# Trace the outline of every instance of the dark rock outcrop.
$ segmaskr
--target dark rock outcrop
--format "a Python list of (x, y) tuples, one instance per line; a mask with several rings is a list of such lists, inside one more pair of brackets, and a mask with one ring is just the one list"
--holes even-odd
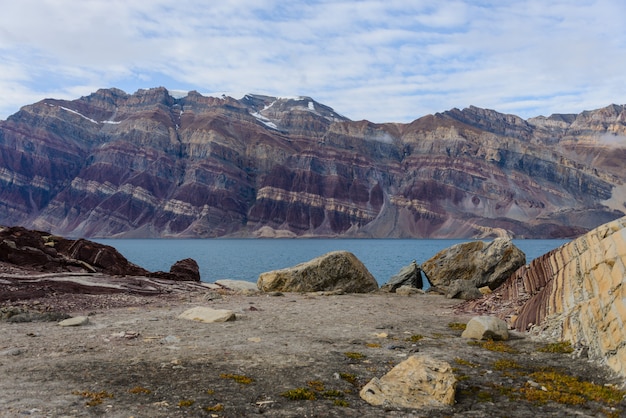
[(395, 292), (399, 287), (406, 286), (417, 289), (424, 289), (423, 281), (421, 269), (414, 260), (411, 264), (402, 268), (397, 274), (390, 278), (388, 282), (381, 286), (380, 290), (387, 292)]
[(25, 107), (0, 124), (0, 224), (19, 225), (69, 237), (351, 236), (356, 237), (466, 237), (479, 238), (503, 236), (550, 238), (576, 236), (624, 214), (626, 139), (626, 108), (614, 105), (576, 115), (557, 115), (527, 119), (474, 107), (424, 116), (408, 124), (351, 121), (310, 98), (283, 99), (249, 94), (240, 99), (206, 97), (194, 92), (176, 99), (164, 87), (128, 93), (115, 89), (104, 89), (73, 101), (47, 99)]
[(421, 265), (422, 270), (433, 287), (440, 289), (450, 298), (474, 299), (482, 296), (479, 288), (488, 287), (493, 290), (510, 277), (517, 269), (525, 264), (525, 254), (513, 244), (511, 240), (503, 238), (498, 238), (488, 243), (477, 241), (457, 244), (441, 251)]
[(20, 227), (0, 227), (0, 262), (9, 263), (36, 272), (61, 273), (65, 272), (82, 273), (99, 273), (116, 276), (141, 276), (183, 281), (200, 281), (199, 267), (194, 259), (186, 259), (178, 261), (171, 267), (170, 272), (150, 272), (130, 262), (113, 247), (84, 239), (73, 240), (51, 235), (45, 232), (30, 230)]
[(187, 259), (180, 260), (174, 263), (171, 267), (169, 272), (162, 272), (160, 271), (152, 273), (148, 273), (147, 276), (179, 281), (191, 281), (200, 282), (201, 278), (198, 265), (196, 261), (190, 258), (185, 258)]

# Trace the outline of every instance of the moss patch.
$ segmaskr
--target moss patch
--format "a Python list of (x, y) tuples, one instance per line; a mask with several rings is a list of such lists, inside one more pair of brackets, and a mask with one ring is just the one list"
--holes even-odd
[(574, 350), (569, 341), (564, 341), (562, 342), (551, 343), (539, 348), (537, 351), (541, 352), (554, 353), (572, 353)]
[(314, 392), (307, 388), (295, 388), (282, 393), (280, 395), (290, 400), (315, 400), (316, 397)]

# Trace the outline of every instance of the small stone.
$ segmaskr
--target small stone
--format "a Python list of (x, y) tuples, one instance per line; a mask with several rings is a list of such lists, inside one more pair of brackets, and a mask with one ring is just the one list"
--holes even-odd
[(471, 318), (461, 336), (465, 338), (481, 340), (483, 339), (502, 340), (508, 340), (509, 336), (507, 323), (502, 319), (492, 316), (479, 316)]
[(491, 288), (489, 286), (485, 286), (478, 289), (480, 292), (480, 293), (484, 295), (491, 294), (492, 292)]
[(12, 348), (1, 351), (0, 352), (0, 356), (17, 356), (22, 354), (26, 351), (20, 348)]
[(395, 291), (396, 294), (404, 296), (409, 296), (413, 294), (424, 293), (423, 291), (414, 287), (408, 286), (399, 286)]
[(164, 344), (175, 344), (180, 343), (181, 339), (178, 337), (172, 335), (168, 335), (160, 340), (161, 343)]
[(80, 326), (85, 325), (89, 323), (89, 318), (86, 316), (79, 316), (75, 317), (69, 318), (59, 322), (58, 325), (64, 327)]
[(196, 307), (188, 310), (179, 315), (179, 319), (184, 319), (207, 323), (224, 322), (237, 320), (234, 312), (230, 310), (216, 309), (205, 307)]

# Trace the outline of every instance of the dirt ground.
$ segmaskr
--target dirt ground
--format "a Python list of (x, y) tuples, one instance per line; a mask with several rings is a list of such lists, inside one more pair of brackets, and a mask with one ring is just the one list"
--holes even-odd
[[(492, 351), (460, 337), (462, 332), (449, 324), (468, 322), (469, 315), (454, 314), (457, 301), (431, 294), (406, 296), (385, 293), (338, 295), (309, 294), (257, 295), (193, 291), (161, 296), (109, 295), (52, 295), (34, 300), (1, 303), (2, 313), (17, 309), (30, 312), (63, 312), (73, 316), (87, 315), (90, 323), (77, 327), (61, 327), (54, 321), (12, 322), (0, 320), (0, 417), (73, 417), (96, 416), (125, 417), (171, 417), (194, 416), (225, 417), (437, 417), (620, 416), (626, 409), (624, 400), (612, 405), (593, 401), (577, 405), (521, 400), (517, 393), (533, 382), (530, 373), (546, 366), (597, 384), (617, 383), (605, 369), (569, 354), (538, 352), (546, 341), (515, 333), (505, 345), (516, 352)], [(371, 406), (359, 398), (359, 389), (373, 377), (379, 377), (412, 354), (426, 354), (453, 364), (459, 379), (455, 406), (441, 409), (417, 410)], [(207, 324), (177, 318), (184, 310), (197, 306), (234, 310), (237, 321)], [(296, 388), (306, 388), (315, 395), (315, 400), (291, 400), (283, 394)], [(497, 360), (509, 360), (510, 368), (497, 368)]]

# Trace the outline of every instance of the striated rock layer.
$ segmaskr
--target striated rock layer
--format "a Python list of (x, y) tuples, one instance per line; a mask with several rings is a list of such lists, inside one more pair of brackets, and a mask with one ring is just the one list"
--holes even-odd
[(523, 237), (548, 238), (576, 236), (624, 214), (626, 198), (624, 162), (626, 155), (626, 107), (614, 105), (576, 115), (557, 115), (525, 119), (475, 107), (428, 115), (407, 124), (352, 121), (308, 97), (288, 98), (248, 95), (240, 99), (207, 97), (192, 91), (184, 97), (174, 97), (163, 87), (128, 94), (118, 89), (104, 89), (72, 101), (48, 99), (26, 106), (0, 124), (0, 224), (23, 226), (69, 237), (258, 237), (331, 236), (374, 237)]
[(626, 216), (599, 227), (535, 260), (528, 266), (522, 267), (506, 282), (491, 295), (472, 306), (474, 310), (495, 311), (519, 330), (526, 330), (533, 326), (553, 334), (579, 347), (587, 347), (590, 358), (603, 361), (622, 376), (626, 377), (626, 292)]

